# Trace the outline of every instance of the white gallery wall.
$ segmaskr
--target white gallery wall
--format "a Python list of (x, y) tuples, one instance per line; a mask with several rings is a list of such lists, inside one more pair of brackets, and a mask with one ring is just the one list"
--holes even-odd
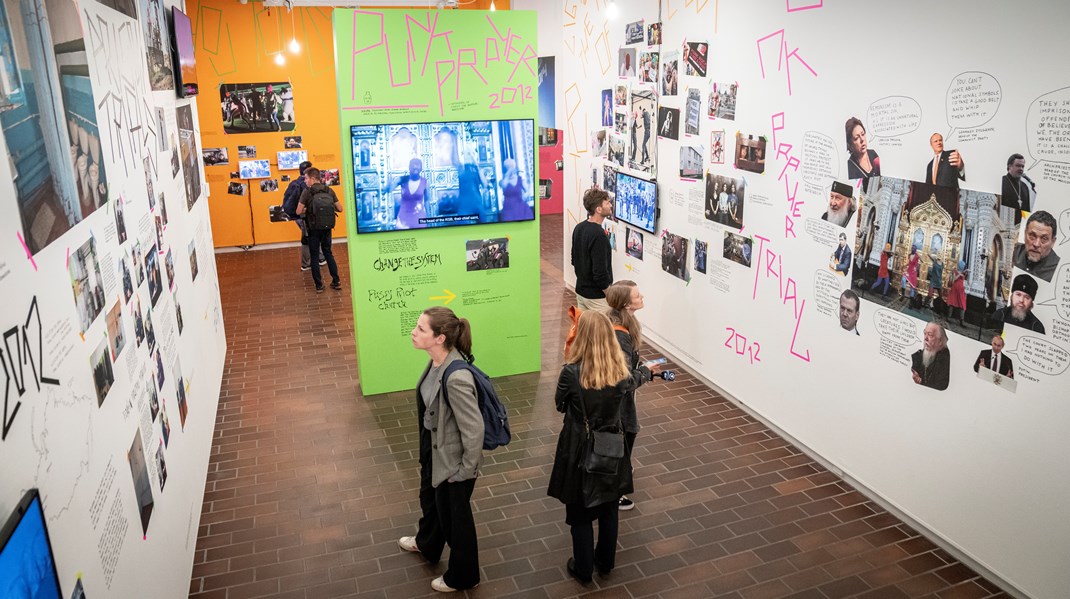
[[(73, 596), (79, 587), (90, 597), (185, 597), (188, 592), (225, 352), (223, 325), (194, 101), (175, 97), (170, 48), (171, 2), (141, 0), (80, 1), (6, 0), (0, 13), (0, 210), (0, 317), (3, 408), (0, 471), (0, 518), (6, 519), (27, 490), (39, 488), (63, 596)], [(10, 580), (0, 581), (0, 596), (19, 593)]]
[[(882, 3), (874, 1), (765, 0), (758, 2), (618, 0), (619, 18), (607, 19), (605, 2), (568, 2), (559, 4), (565, 28), (558, 64), (559, 124), (565, 135), (565, 274), (575, 281), (569, 260), (572, 228), (586, 216), (580, 198), (593, 181), (604, 187), (615, 170), (657, 181), (659, 215), (653, 235), (621, 220), (611, 223), (614, 278), (637, 280), (647, 300), (639, 315), (647, 337), (996, 577), (1031, 598), (1065, 598), (1070, 581), (1064, 558), (1070, 545), (1070, 462), (1062, 445), (1070, 417), (1070, 267), (1062, 263), (1049, 282), (1037, 276), (1032, 312), (1046, 332), (1008, 325), (1003, 335), (1014, 378), (973, 371), (983, 349), (990, 348), (995, 311), (1009, 306), (1020, 269), (1012, 263), (1013, 246), (1024, 239), (1026, 220), (1000, 198), (1009, 155), (1024, 154), (1032, 212), (1047, 211), (1058, 223), (1054, 252), (1070, 256), (1070, 252), (1070, 76), (1065, 66), (1070, 5), (1064, 3), (971, 1)], [(936, 312), (898, 297), (911, 246), (919, 247), (918, 291), (925, 295), (936, 258), (943, 263), (944, 297), (961, 261), (967, 308), (962, 326), (936, 302)], [(945, 326), (950, 361), (942, 382), (916, 385), (910, 372), (929, 320)], [(849, 176), (845, 123), (857, 116), (881, 170), (865, 187)], [(934, 132), (960, 155), (964, 168), (959, 190), (925, 183)], [(823, 220), (834, 181), (849, 185), (856, 210), (844, 227)], [(841, 328), (840, 295), (850, 287), (860, 296), (857, 332)], [(871, 291), (885, 241), (892, 245), (890, 294)], [(651, 160), (631, 156), (633, 120), (637, 145), (643, 145), (642, 107), (651, 107)], [(839, 233), (852, 252), (847, 273), (835, 271)], [(653, 84), (642, 82), (645, 52), (659, 52)], [(664, 65), (676, 60), (676, 94), (666, 94)], [(628, 43), (626, 25), (643, 20), (643, 40)], [(648, 44), (647, 25), (662, 23), (661, 46)], [(633, 71), (621, 76), (621, 50), (633, 50)], [(695, 254), (696, 242), (705, 243), (705, 259)], [(608, 118), (602, 92), (611, 89)], [(734, 199), (721, 201), (721, 182)], [(672, 124), (657, 116), (675, 110)], [(716, 156), (716, 132), (724, 133)]]

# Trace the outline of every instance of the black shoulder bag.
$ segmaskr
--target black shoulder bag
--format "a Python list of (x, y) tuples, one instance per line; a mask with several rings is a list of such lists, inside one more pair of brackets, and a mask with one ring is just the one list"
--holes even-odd
[(624, 457), (624, 439), (620, 413), (622, 401), (617, 404), (616, 427), (604, 427), (600, 430), (591, 430), (583, 395), (582, 384), (580, 390), (580, 401), (583, 412), (586, 435), (586, 442), (583, 468), (586, 473), (597, 475), (617, 475), (621, 461)]

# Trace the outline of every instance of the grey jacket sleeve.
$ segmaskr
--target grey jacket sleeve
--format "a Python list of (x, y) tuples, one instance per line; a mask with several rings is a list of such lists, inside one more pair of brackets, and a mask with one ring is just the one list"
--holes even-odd
[(457, 370), (445, 381), (450, 405), (460, 434), (461, 444), (461, 452), (460, 469), (452, 476), (457, 480), (466, 480), (475, 478), (482, 460), (482, 453), (484, 434), (484, 424), (482, 415), (478, 406), (478, 399), (472, 373), (466, 370)]

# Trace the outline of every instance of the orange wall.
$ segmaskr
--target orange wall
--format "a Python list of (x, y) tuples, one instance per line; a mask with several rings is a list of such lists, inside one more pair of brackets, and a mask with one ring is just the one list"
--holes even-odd
[[(283, 150), (283, 136), (300, 135), (310, 160), (319, 169), (342, 168), (348, 136), (339, 130), (331, 19), (333, 8), (295, 8), (292, 15), (284, 8), (265, 8), (258, 2), (242, 4), (235, 0), (188, 0), (186, 8), (193, 24), (199, 89), (197, 100), (202, 147), (226, 147), (229, 154), (229, 165), (205, 166), (206, 178), (210, 189), (209, 206), (215, 246), (220, 247), (295, 241), (299, 239), (298, 228), (290, 223), (271, 223), (267, 207), (280, 204), (287, 183), (280, 180), (277, 192), (260, 192), (258, 180), (253, 180), (245, 196), (228, 195), (229, 173), (238, 170), (237, 145), (256, 145), (258, 159), (270, 159), (274, 179), (285, 173), (294, 178), (298, 171), (275, 171), (276, 152)], [(225, 134), (218, 87), (224, 83), (263, 83), (289, 80), (293, 87), (295, 131)], [(489, 10), (490, 0), (474, 0), (463, 9)], [(295, 37), (302, 47), (299, 54), (291, 54), (286, 46)], [(334, 237), (346, 237), (345, 220), (339, 218)], [(496, 9), (509, 9), (509, 0), (495, 0)], [(273, 60), (281, 52), (286, 59), (285, 65), (279, 66)], [(343, 198), (343, 204), (350, 206), (352, 198)], [(336, 186), (335, 192), (341, 194), (344, 187)]]

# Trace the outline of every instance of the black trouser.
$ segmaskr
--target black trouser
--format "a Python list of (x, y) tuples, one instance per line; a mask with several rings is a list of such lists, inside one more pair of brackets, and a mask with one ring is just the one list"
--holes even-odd
[[(600, 573), (607, 573), (614, 568), (618, 528), (618, 502), (614, 500), (591, 508), (586, 508), (581, 505), (566, 505), (567, 519), (571, 523), (571, 532), (576, 574), (581, 578), (590, 579), (596, 565)], [(595, 547), (592, 520), (598, 519), (598, 543)]]
[(321, 250), (332, 278), (332, 283), (340, 282), (338, 268), (331, 247), (331, 230), (316, 230), (308, 229), (308, 244), (310, 255), (310, 263), (313, 279), (317, 287), (322, 287), (323, 283), (319, 264)]
[(422, 514), (419, 521), (416, 543), (424, 557), (432, 564), (438, 562), (446, 543), (451, 547), (447, 571), (443, 575), (444, 582), (452, 588), (460, 590), (475, 587), (480, 582), (478, 555), (478, 545), (470, 500), (474, 489), (475, 478), (454, 483), (443, 482), (436, 488), (431, 487), (432, 475), (431, 443), (430, 432), (421, 427), (420, 457), (421, 471), (421, 480), (419, 497)]

